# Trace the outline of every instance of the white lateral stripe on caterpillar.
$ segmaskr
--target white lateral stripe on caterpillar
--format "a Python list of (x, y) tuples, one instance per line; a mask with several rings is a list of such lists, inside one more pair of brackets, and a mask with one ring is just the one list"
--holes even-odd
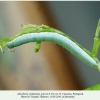
[(45, 41), (54, 42), (66, 48), (67, 49), (76, 56), (83, 61), (89, 65), (93, 66), (94, 67), (98, 67), (98, 63), (95, 61), (97, 60), (95, 60), (83, 50), (78, 45), (68, 38), (60, 34), (58, 34), (54, 32), (41, 32), (39, 33), (29, 33), (21, 35), (21, 38), (20, 36), (16, 38), (17, 39), (11, 41), (6, 44), (8, 48), (13, 48), (21, 45), (27, 43), (32, 42), (36, 42), (40, 41), (41, 42)]

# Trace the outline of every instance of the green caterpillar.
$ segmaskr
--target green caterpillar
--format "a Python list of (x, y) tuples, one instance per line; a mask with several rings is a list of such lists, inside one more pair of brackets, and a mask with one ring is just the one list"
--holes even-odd
[(0, 40), (0, 46), (2, 53), (3, 51), (2, 47), (6, 46), (10, 49), (11, 49), (18, 46), (22, 45), (26, 43), (32, 42), (36, 42), (35, 51), (36, 52), (38, 52), (40, 48), (41, 44), (41, 42), (47, 41), (52, 42), (54, 42), (62, 46), (68, 50), (72, 53), (77, 57), (83, 61), (87, 64), (95, 68), (98, 68), (100, 71), (100, 63), (98, 59), (97, 60), (97, 55), (100, 42), (99, 35), (100, 31), (99, 29), (100, 25), (100, 21), (99, 19), (98, 25), (96, 31), (95, 39), (94, 40), (94, 44), (92, 52), (91, 52), (84, 48), (75, 41), (69, 37), (69, 36), (62, 32), (56, 29), (50, 27), (46, 25), (38, 25), (26, 24), (22, 25), (21, 30), (21, 32), (13, 37)]

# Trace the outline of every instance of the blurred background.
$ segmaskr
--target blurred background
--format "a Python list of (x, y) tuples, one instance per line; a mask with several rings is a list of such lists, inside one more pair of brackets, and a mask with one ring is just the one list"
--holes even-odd
[[(93, 85), (100, 83), (100, 73), (98, 70), (87, 65), (83, 62), (77, 58), (68, 51), (56, 44), (47, 42), (43, 42), (40, 51), (37, 53), (34, 52), (34, 47), (35, 43), (28, 43), (13, 49), (16, 52), (10, 52), (10, 51), (6, 46), (4, 49), (5, 53), (3, 55), (0, 51), (0, 89), (3, 90), (81, 90)], [(15, 35), (19, 33), (21, 24), (36, 24), (38, 25), (45, 24), (52, 27), (56, 28), (62, 31), (71, 37), (84, 47), (91, 51), (92, 49), (96, 27), (97, 27), (98, 20), (100, 16), (100, 2), (96, 2), (74, 1), (41, 1), (43, 2), (35, 1), (18, 1), (20, 2), (14, 1), (2, 1), (4, 2), (0, 2), (0, 39), (10, 37)], [(100, 56), (97, 57), (100, 59)]]

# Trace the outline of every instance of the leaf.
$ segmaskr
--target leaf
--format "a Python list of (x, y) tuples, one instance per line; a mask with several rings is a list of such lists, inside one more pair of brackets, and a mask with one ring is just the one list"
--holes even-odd
[(100, 90), (100, 84), (96, 84), (98, 85), (92, 86), (91, 87), (84, 89), (87, 90)]

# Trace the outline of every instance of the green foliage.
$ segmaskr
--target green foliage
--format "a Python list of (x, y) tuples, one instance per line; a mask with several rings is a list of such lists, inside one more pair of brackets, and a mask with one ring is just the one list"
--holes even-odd
[(100, 90), (100, 84), (96, 84), (98, 85), (92, 86), (91, 87), (84, 89), (87, 90)]
[(33, 51), (38, 52), (41, 46), (41, 42), (36, 42), (35, 49), (35, 50)]

